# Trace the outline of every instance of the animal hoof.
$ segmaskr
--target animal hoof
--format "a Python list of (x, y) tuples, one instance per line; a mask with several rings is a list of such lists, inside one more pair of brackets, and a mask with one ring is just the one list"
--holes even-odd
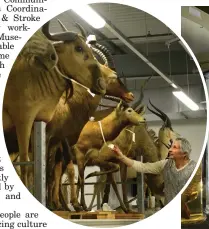
[(53, 205), (56, 210), (62, 210), (62, 206), (60, 202), (58, 201), (54, 202), (53, 201)]
[(125, 206), (121, 206), (121, 209), (125, 212), (123, 213), (128, 213), (129, 211)]
[(80, 212), (83, 211), (83, 207), (79, 205), (73, 205), (74, 208), (76, 212)]
[(56, 210), (55, 209), (55, 206), (52, 204), (48, 205), (47, 204), (47, 208), (52, 211)]
[(88, 209), (85, 203), (83, 206), (83, 211), (88, 211)]

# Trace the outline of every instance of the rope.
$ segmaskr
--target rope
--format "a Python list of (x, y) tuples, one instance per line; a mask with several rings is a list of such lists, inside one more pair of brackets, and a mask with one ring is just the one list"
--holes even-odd
[(90, 91), (90, 89), (82, 84), (71, 78), (67, 77), (61, 73), (57, 67), (56, 65), (55, 67), (56, 71), (64, 78), (75, 83), (80, 86), (86, 89), (89, 94), (93, 97), (96, 95)]
[(101, 121), (98, 121), (98, 122), (102, 136), (104, 143), (107, 144), (105, 139), (104, 136), (103, 130), (102, 127)]

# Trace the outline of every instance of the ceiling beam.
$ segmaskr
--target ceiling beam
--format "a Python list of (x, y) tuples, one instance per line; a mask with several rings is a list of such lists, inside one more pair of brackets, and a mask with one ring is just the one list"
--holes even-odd
[[(137, 36), (131, 36), (127, 37), (127, 39), (132, 40), (136, 40), (140, 42), (140, 43), (151, 42), (163, 41), (172, 39), (173, 35), (172, 33), (164, 33), (162, 34), (156, 34), (150, 35), (152, 34)], [(103, 39), (99, 39), (99, 41), (109, 41), (107, 42), (112, 41), (120, 41), (120, 39), (116, 37), (112, 37), (112, 38)]]
[(162, 72), (153, 64), (146, 58), (144, 54), (143, 54), (138, 50), (136, 49), (131, 41), (125, 37), (125, 35), (119, 30), (110, 22), (106, 19), (104, 18), (106, 22), (106, 23), (105, 27), (110, 31), (124, 43), (127, 47), (141, 59), (151, 68), (161, 76), (169, 85), (173, 85), (173, 81), (172, 81)]

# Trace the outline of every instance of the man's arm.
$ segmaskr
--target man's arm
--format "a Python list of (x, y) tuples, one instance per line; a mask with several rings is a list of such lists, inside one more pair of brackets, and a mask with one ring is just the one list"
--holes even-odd
[(132, 168), (133, 168), (138, 172), (146, 173), (157, 174), (161, 173), (167, 161), (168, 160), (163, 160), (152, 163), (144, 163), (137, 161), (134, 160), (133, 163)]
[(113, 150), (117, 153), (118, 157), (119, 160), (124, 163), (129, 167), (131, 167), (133, 168), (138, 172), (146, 173), (157, 174), (161, 173), (167, 161), (168, 160), (163, 160), (152, 163), (144, 163), (137, 161), (131, 159), (122, 154), (122, 153), (118, 147), (116, 145)]

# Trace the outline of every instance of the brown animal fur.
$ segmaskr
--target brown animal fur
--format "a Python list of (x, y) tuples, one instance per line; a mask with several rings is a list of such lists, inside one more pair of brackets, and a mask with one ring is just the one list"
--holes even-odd
[[(89, 149), (94, 148), (100, 149), (103, 144), (103, 140), (98, 122), (88, 122), (84, 127), (79, 137), (77, 144), (73, 147), (76, 158), (77, 163), (79, 172), (81, 189), (81, 203), (85, 210), (87, 208), (85, 204), (84, 193), (84, 171), (85, 155)], [(144, 111), (139, 115), (135, 115), (138, 114), (130, 108), (124, 108), (120, 103), (117, 108), (109, 115), (101, 121), (104, 136), (107, 141), (115, 139), (123, 128), (131, 124), (139, 125), (140, 123), (145, 121), (142, 115)]]
[[(107, 174), (107, 180), (112, 182), (112, 185), (120, 203), (121, 207), (125, 212), (129, 211), (124, 204), (120, 196), (113, 176), (112, 173), (118, 171), (120, 167), (119, 165), (121, 164), (117, 157), (117, 155), (110, 149), (108, 147), (109, 144), (113, 144), (118, 146), (121, 150), (121, 151), (126, 153), (127, 155), (131, 148), (132, 144), (134, 144), (132, 141), (132, 133), (127, 130), (131, 130), (133, 132), (134, 132), (135, 126), (128, 126), (123, 129), (120, 133), (113, 141), (108, 141), (105, 145), (104, 143), (102, 147), (100, 150), (96, 149), (93, 149), (89, 150), (85, 156), (85, 161), (86, 159), (85, 165), (95, 165), (100, 166), (101, 170), (106, 170), (103, 172), (94, 172), (88, 175), (87, 177), (103, 175), (103, 174)], [(95, 189), (94, 195), (92, 199), (92, 203), (90, 204), (89, 209), (91, 209), (93, 201), (97, 192), (98, 192), (100, 188), (98, 186), (96, 191)]]
[[(90, 116), (92, 116), (99, 103), (101, 99), (101, 96), (97, 95), (93, 98), (86, 90), (82, 90), (78, 85), (74, 85), (74, 94), (71, 99), (66, 101), (65, 95), (61, 98), (54, 115), (52, 121), (48, 123), (47, 128), (47, 138), (52, 138), (49, 147), (50, 152), (50, 148), (54, 148), (58, 141), (62, 140), (66, 137), (70, 146), (75, 144), (79, 137), (80, 133), (82, 129), (89, 119)], [(116, 78), (116, 73), (104, 65), (99, 65), (102, 70), (103, 76), (106, 82), (107, 86), (106, 94), (118, 97), (120, 97), (125, 100), (130, 101), (133, 99), (133, 94), (127, 91), (126, 87)], [(48, 165), (49, 169), (48, 178), (49, 182), (53, 182), (54, 179), (53, 174), (49, 175), (52, 171), (52, 165)], [(79, 210), (78, 203), (75, 197), (72, 198), (74, 202), (70, 201), (74, 207)], [(57, 195), (56, 200), (58, 201), (52, 200), (56, 206), (60, 206), (59, 200), (59, 198)], [(50, 157), (54, 157), (54, 153), (49, 153)], [(75, 182), (71, 179), (71, 183)], [(50, 207), (53, 204), (49, 203)], [(82, 112), (80, 111), (82, 106)], [(53, 164), (53, 159), (51, 163)], [(53, 191), (51, 189), (49, 192)]]
[[(146, 125), (135, 126), (136, 143), (131, 145), (131, 150), (127, 150), (123, 148), (128, 143), (122, 144), (125, 142), (124, 138), (117, 138), (122, 151), (125, 155), (131, 158), (135, 158), (135, 152), (139, 151), (143, 156), (143, 162), (155, 162), (161, 159), (165, 159), (168, 153), (168, 150), (163, 143), (167, 145), (170, 143), (170, 139), (173, 139), (175, 136), (174, 132), (169, 128), (163, 126), (159, 131), (159, 137), (156, 137), (154, 130), (148, 130)], [(155, 175), (147, 174), (147, 182), (149, 187), (154, 195), (158, 195), (163, 196), (163, 179), (161, 175)], [(126, 207), (130, 212), (130, 208), (128, 203), (127, 194), (126, 184), (125, 183), (127, 179), (127, 166), (123, 163), (120, 164), (121, 175), (121, 179), (124, 183), (122, 184), (123, 194), (123, 199)], [(102, 111), (98, 112), (98, 116), (96, 116), (101, 118), (104, 112), (105, 115), (113, 109), (109, 109), (106, 111)], [(129, 133), (128, 132), (124, 132), (124, 136), (126, 134), (128, 139)]]
[[(28, 161), (28, 152), (29, 140), (31, 133), (31, 129), (34, 121), (42, 121), (49, 122), (52, 118), (54, 114), (55, 108), (59, 101), (68, 84), (64, 78), (53, 69), (49, 71), (43, 70), (30, 66), (30, 63), (27, 63), (27, 57), (20, 55), (14, 64), (9, 76), (4, 96), (3, 113), (3, 123), (4, 131), (9, 131), (12, 127), (16, 127), (20, 158), (21, 161)], [(59, 58), (58, 63), (59, 68), (62, 73), (73, 78), (88, 87), (99, 93), (104, 93), (105, 89), (98, 86), (98, 79), (102, 79), (102, 75), (98, 63), (94, 58), (91, 49), (86, 45), (84, 40), (78, 36), (74, 42), (67, 42), (56, 44), (55, 48)], [(27, 186), (27, 166), (21, 166), (21, 176), (23, 183)], [(82, 52), (75, 51), (75, 47), (79, 46), (82, 47)], [(43, 45), (50, 42), (46, 39), (42, 40)], [(32, 55), (35, 50), (31, 50)]]

